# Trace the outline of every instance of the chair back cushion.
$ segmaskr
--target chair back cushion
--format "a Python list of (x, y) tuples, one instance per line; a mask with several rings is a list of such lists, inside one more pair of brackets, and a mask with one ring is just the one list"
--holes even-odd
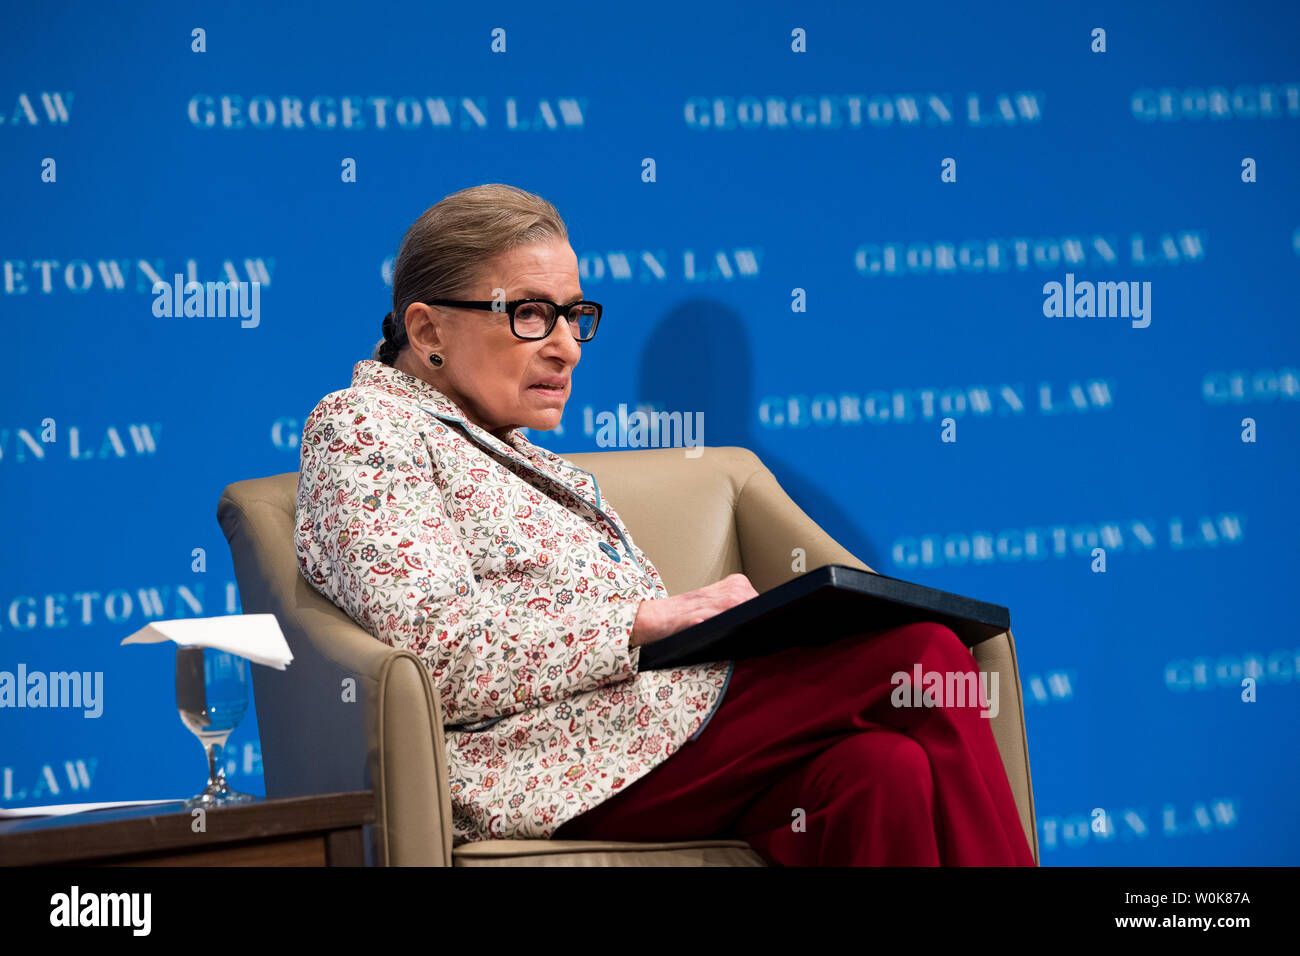
[(728, 574), (744, 571), (735, 518), (736, 503), (745, 480), (760, 464), (752, 453), (737, 447), (707, 447), (698, 458), (687, 457), (685, 448), (674, 448), (558, 454), (595, 475), (603, 499), (608, 499), (626, 524), (636, 544), (653, 562), (671, 595), (677, 594), (718, 581)]

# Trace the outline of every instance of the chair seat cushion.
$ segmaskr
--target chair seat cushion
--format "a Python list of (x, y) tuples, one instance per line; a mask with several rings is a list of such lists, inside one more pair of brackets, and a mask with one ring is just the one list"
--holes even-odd
[(764, 861), (745, 841), (726, 839), (651, 843), (590, 840), (490, 840), (467, 843), (453, 849), (454, 866), (766, 866)]

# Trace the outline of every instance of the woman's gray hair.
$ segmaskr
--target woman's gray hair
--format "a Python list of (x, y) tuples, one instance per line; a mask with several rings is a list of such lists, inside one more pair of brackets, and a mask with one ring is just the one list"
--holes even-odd
[(535, 194), (507, 184), (492, 183), (470, 187), (454, 192), (427, 209), (408, 229), (400, 245), (393, 271), (393, 311), (383, 318), (383, 337), (374, 347), (372, 358), (392, 366), (401, 350), (409, 344), (405, 324), (406, 309), (413, 303), (442, 298), (469, 298), (485, 263), (522, 245), (559, 239), (568, 242), (567, 228), (553, 204)]

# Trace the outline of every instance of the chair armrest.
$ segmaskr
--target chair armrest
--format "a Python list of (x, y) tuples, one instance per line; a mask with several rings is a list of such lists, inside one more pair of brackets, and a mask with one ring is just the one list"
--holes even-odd
[(803, 549), (806, 571), (828, 564), (841, 564), (869, 571), (873, 570), (840, 545), (801, 509), (780, 486), (773, 474), (753, 452), (746, 450), (754, 468), (741, 487), (735, 507), (735, 518), (743, 568), (758, 592), (764, 592), (797, 576), (800, 572), (794, 569), (795, 549)]
[(445, 740), (439, 699), (425, 664), (414, 653), (382, 644), (327, 601), (325, 607), (314, 606), (318, 597), (314, 592), (298, 606), (286, 630), (295, 656), (286, 672), (258, 667), (254, 677), (268, 796), (328, 792), (369, 787), (375, 792), (377, 819), (374, 835), (377, 865), (451, 866), (452, 856), (452, 812)]
[[(390, 657), (400, 652), (378, 640), (350, 619), (331, 603), (326, 607), (299, 606), (295, 614), (312, 646), (311, 650), (344, 671), (369, 680), (379, 680)], [(312, 592), (312, 597), (319, 596)]]
[(366, 710), (367, 759), (370, 779), (376, 794), (378, 817), (377, 861), (380, 865), (405, 866), (452, 866), (452, 812), (445, 737), (439, 697), (424, 662), (412, 652), (393, 648), (374, 638), (331, 604), (325, 609), (300, 608), (299, 613), (315, 650), (339, 672), (354, 675)]
[(1040, 862), (1036, 823), (1036, 816), (1028, 751), (1023, 692), (1012, 631), (1008, 631), (981, 642), (971, 649), (980, 672), (998, 674), (998, 714), (989, 721), (1019, 813), (1023, 830), (1031, 848), (1036, 864)]

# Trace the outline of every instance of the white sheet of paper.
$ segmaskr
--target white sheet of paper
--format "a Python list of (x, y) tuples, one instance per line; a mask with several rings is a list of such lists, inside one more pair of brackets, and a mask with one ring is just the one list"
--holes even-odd
[(244, 657), (251, 661), (285, 671), (293, 657), (274, 614), (262, 613), (155, 621), (121, 641), (122, 645), (134, 643), (155, 643), (170, 640), (179, 645), (211, 647)]
[(186, 798), (177, 798), (170, 800), (116, 801), (89, 803), (52, 805), (36, 807), (0, 808), (0, 819), (7, 819), (42, 816), (63, 815), (101, 809), (170, 803), (182, 801)]

